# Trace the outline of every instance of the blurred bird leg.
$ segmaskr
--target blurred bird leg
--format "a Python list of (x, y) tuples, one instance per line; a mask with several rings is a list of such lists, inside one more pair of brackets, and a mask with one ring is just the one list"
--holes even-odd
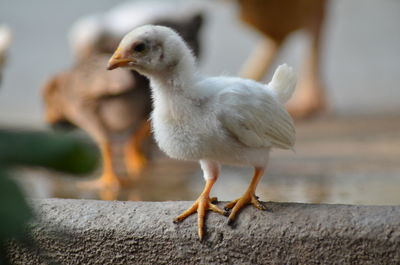
[(145, 140), (151, 135), (151, 127), (150, 122), (147, 120), (140, 125), (141, 127), (131, 137), (125, 146), (125, 164), (129, 173), (134, 176), (138, 176), (143, 170), (147, 163), (147, 160), (142, 150), (142, 145)]
[(323, 111), (326, 110), (327, 106), (324, 90), (321, 85), (317, 76), (313, 72), (312, 68), (314, 68), (311, 61), (307, 62), (308, 66), (306, 68), (308, 71), (303, 74), (300, 79), (298, 87), (295, 92), (293, 98), (288, 103), (287, 108), (292, 117), (296, 119), (304, 119)]
[[(299, 88), (293, 98), (288, 107), (291, 114), (296, 118), (305, 118), (317, 113), (324, 109), (326, 105), (326, 101), (323, 89), (319, 81), (319, 58), (321, 34), (323, 33), (324, 19), (328, 0), (272, 0), (268, 1), (262, 0), (236, 0), (240, 7), (240, 14), (241, 20), (255, 29), (265, 37), (280, 44), (275, 49), (280, 49), (285, 39), (292, 33), (299, 30), (309, 33), (310, 41), (310, 55), (306, 58), (307, 62), (305, 70), (305, 75), (299, 84)], [(269, 57), (265, 57), (266, 53), (262, 51), (262, 44), (251, 58), (242, 72), (243, 77), (261, 80), (263, 73), (267, 70), (273, 56)], [(277, 15), (278, 14), (285, 14), (285, 16)]]
[(103, 172), (101, 177), (97, 180), (84, 182), (79, 184), (80, 188), (103, 189), (119, 190), (120, 186), (120, 180), (116, 175), (113, 163), (112, 156), (112, 150), (110, 142), (104, 142), (100, 144), (103, 161)]
[(249, 204), (251, 204), (257, 208), (258, 209), (262, 210), (266, 210), (266, 207), (259, 201), (255, 195), (256, 188), (264, 172), (265, 168), (261, 168), (257, 167), (256, 166), (254, 175), (250, 184), (243, 196), (229, 203), (225, 206), (225, 210), (227, 210), (232, 209), (232, 210), (228, 218), (228, 224), (232, 224), (236, 217), (239, 211), (245, 206)]
[(323, 21), (323, 16), (321, 15), (320, 21), (314, 24), (308, 28), (310, 45), (309, 46), (308, 57), (305, 61), (303, 68), (304, 69), (297, 89), (292, 99), (288, 103), (287, 107), (290, 114), (295, 118), (306, 118), (319, 112), (327, 110), (327, 105), (325, 91), (320, 78), (321, 74), (320, 72), (321, 66), (321, 44)]
[(112, 159), (112, 153), (111, 144), (107, 142), (102, 144), (101, 143), (101, 148), (103, 159), (103, 173), (99, 180), (100, 182), (104, 184), (104, 186), (111, 187), (118, 187), (119, 185), (119, 180), (115, 173), (115, 171)]
[(260, 42), (251, 55), (241, 70), (240, 75), (241, 77), (246, 78), (252, 79), (258, 81), (262, 80), (266, 73), (270, 68), (282, 44), (282, 41), (273, 40), (273, 39), (266, 38)]
[(201, 241), (204, 236), (204, 224), (206, 211), (210, 210), (216, 212), (220, 214), (225, 215), (224, 211), (212, 203), (218, 200), (214, 196), (211, 200), (209, 196), (212, 188), (218, 177), (219, 173), (219, 166), (217, 163), (209, 161), (201, 160), (200, 162), (206, 179), (206, 183), (203, 191), (198, 198), (190, 208), (185, 211), (174, 220), (175, 223), (181, 222), (186, 218), (196, 212), (198, 213), (198, 235)]
[(107, 187), (100, 189), (98, 192), (98, 197), (102, 200), (110, 201), (117, 200), (118, 195), (119, 193), (119, 189), (115, 189), (108, 187)]

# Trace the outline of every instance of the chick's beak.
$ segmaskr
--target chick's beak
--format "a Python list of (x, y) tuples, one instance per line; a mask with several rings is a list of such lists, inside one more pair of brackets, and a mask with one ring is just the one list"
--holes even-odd
[(108, 70), (112, 70), (121, 67), (126, 67), (130, 65), (133, 61), (131, 58), (124, 58), (120, 49), (117, 49), (111, 58), (108, 63), (108, 67), (107, 68)]

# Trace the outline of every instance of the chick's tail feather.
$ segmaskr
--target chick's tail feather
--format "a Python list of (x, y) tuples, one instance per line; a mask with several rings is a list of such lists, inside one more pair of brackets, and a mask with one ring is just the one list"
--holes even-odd
[(287, 102), (292, 96), (294, 92), (296, 85), (296, 76), (294, 71), (292, 67), (291, 67), (286, 64), (281, 64), (276, 70), (273, 76), (271, 81), (268, 85), (276, 95), (279, 101), (283, 104)]

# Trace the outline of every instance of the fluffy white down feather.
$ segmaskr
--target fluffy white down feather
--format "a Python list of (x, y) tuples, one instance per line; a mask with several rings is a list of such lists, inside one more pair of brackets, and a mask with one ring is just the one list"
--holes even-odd
[(266, 85), (250, 80), (231, 77), (218, 77), (204, 78), (198, 75), (193, 57), (188, 48), (177, 34), (168, 28), (156, 26), (145, 26), (137, 29), (125, 36), (120, 45), (119, 50), (126, 53), (135, 42), (155, 43), (159, 46), (150, 47), (146, 55), (132, 55), (134, 62), (130, 66), (150, 78), (154, 101), (154, 110), (152, 114), (153, 131), (157, 142), (161, 149), (173, 158), (189, 160), (203, 160), (236, 165), (251, 165), (257, 167), (264, 167), (268, 160), (270, 149), (274, 147), (288, 149), (292, 148), (295, 142), (295, 131), (292, 119), (282, 104), (288, 100), (293, 93), (295, 85), (295, 76), (292, 69), (288, 65), (283, 65), (278, 68), (270, 84)]

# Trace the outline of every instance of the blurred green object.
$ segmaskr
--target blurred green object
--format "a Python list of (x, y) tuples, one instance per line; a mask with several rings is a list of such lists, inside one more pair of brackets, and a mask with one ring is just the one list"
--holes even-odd
[(7, 168), (19, 166), (37, 166), (72, 174), (86, 174), (95, 169), (98, 163), (98, 158), (96, 149), (92, 145), (85, 142), (78, 138), (61, 134), (45, 132), (34, 132), (20, 131), (0, 130), (0, 168)]
[(41, 167), (66, 173), (77, 175), (88, 174), (98, 166), (98, 150), (91, 144), (79, 138), (62, 134), (46, 132), (16, 131), (0, 129), (0, 264), (8, 264), (6, 254), (6, 241), (12, 239), (23, 241), (27, 234), (27, 224), (34, 219), (34, 214), (24, 197), (23, 193), (15, 182), (9, 176), (9, 171), (17, 167)]
[(23, 236), (23, 232), (25, 228), (26, 224), (33, 216), (33, 212), (27, 204), (22, 192), (17, 185), (7, 176), (5, 172), (0, 172), (0, 241), (10, 238)]

